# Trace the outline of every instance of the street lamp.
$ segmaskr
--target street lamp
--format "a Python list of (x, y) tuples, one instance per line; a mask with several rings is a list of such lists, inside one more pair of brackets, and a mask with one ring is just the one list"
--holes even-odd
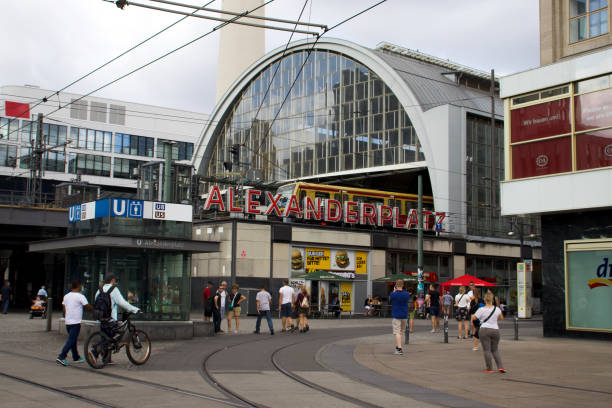
[[(520, 222), (516, 219), (510, 222), (510, 231), (506, 234), (511, 237), (515, 235), (514, 227), (516, 226), (518, 230), (520, 245), (520, 257), (521, 261), (525, 261), (524, 252), (524, 232), (523, 227), (526, 226), (533, 228), (531, 225)], [(530, 238), (535, 238), (536, 234), (532, 232), (527, 236)]]

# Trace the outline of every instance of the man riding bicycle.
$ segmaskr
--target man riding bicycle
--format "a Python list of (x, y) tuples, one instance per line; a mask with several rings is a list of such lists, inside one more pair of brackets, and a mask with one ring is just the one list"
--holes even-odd
[[(131, 313), (139, 313), (140, 309), (130, 304), (125, 300), (116, 284), (118, 283), (114, 273), (108, 273), (105, 277), (104, 284), (101, 288), (101, 290), (110, 295), (111, 304), (110, 317), (106, 319), (101, 320), (101, 330), (112, 339), (117, 334), (117, 330), (119, 326), (117, 322), (118, 310), (119, 307)], [(97, 299), (100, 294), (100, 290), (98, 290), (94, 298)]]

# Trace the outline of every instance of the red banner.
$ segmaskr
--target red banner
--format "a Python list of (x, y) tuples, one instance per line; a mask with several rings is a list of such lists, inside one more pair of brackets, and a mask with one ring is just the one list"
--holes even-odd
[(577, 151), (577, 170), (584, 170), (612, 166), (612, 129), (586, 133), (577, 135), (576, 143)]
[(612, 126), (612, 87), (608, 89), (581, 95), (575, 97), (575, 109), (576, 113), (575, 124), (575, 130), (580, 131), (597, 128)]
[(5, 101), (5, 114), (6, 116), (23, 118), (28, 119), (30, 118), (30, 111), (29, 104), (25, 103), (21, 103), (9, 101)]
[(511, 115), (511, 142), (513, 143), (543, 138), (563, 134), (570, 133), (571, 129), (570, 120), (570, 102), (569, 98), (563, 99), (512, 110)]
[(570, 136), (561, 138), (519, 145), (512, 147), (512, 178), (515, 179), (567, 172), (572, 171), (571, 144)]

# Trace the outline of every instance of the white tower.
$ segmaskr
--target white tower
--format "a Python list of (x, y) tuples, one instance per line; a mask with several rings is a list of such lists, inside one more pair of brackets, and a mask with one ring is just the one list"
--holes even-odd
[[(221, 29), (219, 52), (216, 97), (217, 103), (234, 81), (253, 63), (265, 54), (265, 29), (254, 27), (233, 24), (229, 24)], [(253, 9), (262, 4), (264, 0), (223, 0), (222, 6), (223, 10), (235, 12), (242, 12)], [(243, 17), (241, 21), (265, 24), (264, 20), (256, 20)], [(265, 16), (264, 6), (256, 11), (252, 15)], [(229, 15), (222, 15), (226, 18), (233, 17)]]

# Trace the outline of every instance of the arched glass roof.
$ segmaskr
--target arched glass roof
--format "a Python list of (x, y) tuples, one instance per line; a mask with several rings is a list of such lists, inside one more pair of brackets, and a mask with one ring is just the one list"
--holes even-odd
[[(312, 52), (300, 51), (289, 54), (267, 66), (249, 82), (223, 117), (223, 121), (216, 126), (215, 145), (208, 165), (203, 172), (206, 176), (223, 177), (231, 173), (239, 173), (248, 179), (262, 181), (280, 181), (344, 171), (423, 161), (425, 157), (415, 130), (410, 119), (392, 91), (374, 72), (351, 58), (333, 51), (317, 50)], [(231, 161), (231, 172), (228, 165)]]

